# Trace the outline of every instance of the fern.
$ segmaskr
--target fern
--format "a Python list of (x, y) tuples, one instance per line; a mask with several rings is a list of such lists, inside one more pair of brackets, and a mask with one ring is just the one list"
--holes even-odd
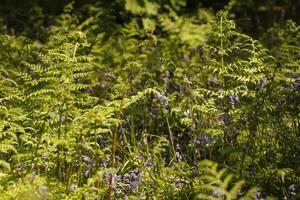
[(198, 167), (200, 173), (199, 178), (197, 178), (195, 183), (195, 187), (199, 194), (197, 194), (196, 199), (253, 199), (254, 194), (257, 189), (253, 188), (243, 195), (241, 191), (242, 191), (242, 186), (244, 185), (244, 181), (237, 181), (232, 187), (232, 183), (231, 183), (233, 176), (232, 174), (225, 175), (226, 171), (225, 169), (219, 170), (218, 169), (216, 164), (210, 161), (206, 160), (201, 162)]

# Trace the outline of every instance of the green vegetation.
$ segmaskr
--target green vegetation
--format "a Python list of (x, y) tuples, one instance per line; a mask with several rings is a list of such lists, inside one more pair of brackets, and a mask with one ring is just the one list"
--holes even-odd
[(256, 199), (300, 199), (300, 46), (299, 3), (292, 1), (224, 1), (168, 0), (64, 1), (24, 1), (21, 6), (18, 1), (3, 0), (0, 10), (0, 200), (110, 199), (208, 199), (213, 200)]

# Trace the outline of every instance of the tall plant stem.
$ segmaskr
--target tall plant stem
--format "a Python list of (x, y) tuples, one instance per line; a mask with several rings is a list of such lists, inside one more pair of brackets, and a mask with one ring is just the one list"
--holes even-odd
[(176, 153), (174, 144), (174, 140), (172, 132), (170, 126), (169, 120), (167, 115), (164, 111), (164, 115), (165, 115), (168, 128), (169, 135), (171, 143), (172, 150), (174, 155), (173, 155), (174, 157), (173, 158), (176, 162)]
[(223, 71), (224, 69), (224, 58), (223, 54), (224, 56), (223, 43), (223, 17), (221, 17), (220, 22), (220, 27), (221, 31), (220, 29), (221, 33), (220, 43), (221, 53), (221, 65)]
[[(112, 134), (113, 134), (112, 138), (113, 138), (111, 150), (112, 150), (111, 155), (111, 160), (112, 158), (111, 164), (111, 168), (115, 168), (116, 164), (116, 148), (118, 141), (117, 134), (119, 127), (119, 122), (115, 127), (115, 129)], [(117, 118), (120, 122), (122, 115), (122, 108), (123, 110), (125, 96), (127, 92), (127, 90), (125, 90), (120, 104), (119, 111), (117, 117)], [(112, 198), (113, 180), (113, 176), (114, 175), (110, 174), (109, 188), (108, 193), (108, 200), (111, 200)]]

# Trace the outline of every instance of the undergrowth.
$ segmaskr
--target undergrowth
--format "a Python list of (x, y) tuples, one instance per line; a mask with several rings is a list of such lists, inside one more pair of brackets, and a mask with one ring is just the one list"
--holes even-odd
[[(73, 12), (72, 4), (67, 5), (62, 13), (48, 29), (44, 41), (30, 39), (24, 36), (2, 33), (0, 37), (0, 184), (1, 199), (197, 199), (298, 199), (300, 179), (300, 115), (299, 26), (291, 21), (271, 27), (259, 41), (237, 30), (234, 21), (230, 20), (228, 11), (224, 10), (214, 15), (211, 11), (200, 8), (196, 13), (182, 15), (180, 11), (187, 1), (172, 1), (168, 4), (161, 4), (156, 1), (134, 1), (127, 0), (119, 4), (129, 16), (123, 24), (113, 23), (113, 7), (107, 10), (101, 2), (83, 7), (82, 14)], [(273, 42), (279, 43), (274, 48)]]

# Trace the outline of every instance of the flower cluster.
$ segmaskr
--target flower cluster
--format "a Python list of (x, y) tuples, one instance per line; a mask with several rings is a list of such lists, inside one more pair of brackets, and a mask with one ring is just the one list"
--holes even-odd
[[(103, 177), (107, 185), (110, 185), (111, 181), (112, 182), (112, 186), (113, 188), (117, 188), (117, 187), (121, 181), (122, 180), (122, 176), (117, 174), (113, 174), (113, 175), (106, 173), (105, 174), (104, 172)], [(112, 178), (112, 181), (111, 180)]]
[(170, 75), (170, 73), (167, 69), (163, 75), (163, 79), (166, 85), (169, 81)]
[(91, 158), (85, 155), (82, 155), (81, 157), (81, 161), (86, 163), (88, 165), (93, 165), (93, 162)]
[(157, 93), (156, 96), (156, 97), (160, 103), (166, 107), (169, 105), (169, 100), (165, 95), (161, 93)]
[(136, 168), (135, 170), (133, 170), (123, 175), (124, 182), (128, 185), (128, 189), (130, 192), (137, 189), (143, 181), (143, 176), (144, 176), (143, 172), (139, 172)]
[(200, 141), (204, 142), (204, 143), (208, 144), (212, 143), (208, 137), (207, 135), (203, 134), (200, 136)]
[(211, 82), (218, 82), (218, 79), (214, 77), (210, 77), (206, 79), (208, 80), (206, 81)]
[(235, 96), (229, 96), (229, 104), (234, 107), (239, 101), (239, 96), (233, 95)]
[(203, 134), (201, 134), (200, 137), (196, 138), (197, 139), (190, 140), (189, 144), (190, 143), (192, 145), (197, 145), (201, 144), (212, 145), (216, 142), (215, 141), (210, 139), (207, 135)]
[(219, 120), (225, 122), (223, 123), (230, 122), (231, 118), (228, 114), (223, 114), (218, 117)]
[(265, 192), (258, 192), (260, 191), (256, 192), (254, 195), (254, 198), (252, 199), (257, 200), (265, 200), (266, 199), (266, 195)]
[(83, 174), (85, 178), (88, 178), (90, 173), (91, 167), (95, 165), (95, 164), (89, 156), (83, 155), (81, 157), (81, 161), (85, 163), (86, 165), (84, 168)]
[(265, 77), (262, 79), (261, 79), (257, 85), (257, 89), (260, 90), (264, 89), (267, 84), (267, 78)]
[(144, 174), (137, 169), (136, 169), (129, 171), (129, 172), (122, 175), (118, 174), (113, 174), (105, 173), (103, 174), (103, 178), (106, 184), (108, 185), (112, 184), (112, 189), (113, 187), (115, 191), (117, 196), (121, 196), (126, 198), (126, 194), (129, 194), (138, 189), (141, 184), (143, 183), (144, 179)]

